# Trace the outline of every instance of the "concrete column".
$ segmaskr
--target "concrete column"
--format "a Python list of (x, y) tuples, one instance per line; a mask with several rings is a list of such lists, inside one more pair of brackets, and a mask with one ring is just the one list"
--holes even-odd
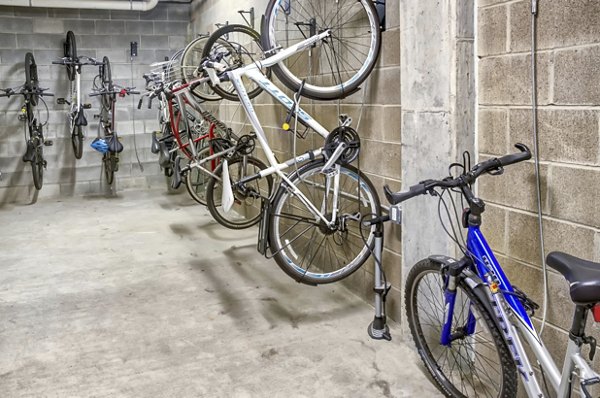
[[(401, 32), (402, 142), (402, 187), (406, 189), (424, 179), (444, 177), (448, 172), (448, 164), (457, 160), (463, 150), (473, 150), (474, 132), (472, 117), (475, 107), (473, 65), (473, 7), (463, 0), (444, 0), (433, 2), (415, 2), (411, 0), (400, 0)], [(424, 196), (407, 202), (403, 207), (404, 211), (402, 248), (403, 258), (403, 280), (415, 263), (432, 254), (454, 255), (454, 246), (441, 227), (438, 219), (437, 198)]]

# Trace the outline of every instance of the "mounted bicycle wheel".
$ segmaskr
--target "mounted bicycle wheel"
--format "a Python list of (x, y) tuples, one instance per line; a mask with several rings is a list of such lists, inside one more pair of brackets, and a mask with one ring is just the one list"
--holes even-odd
[[(103, 58), (103, 64), (101, 67), (101, 75), (102, 83), (104, 87), (111, 91), (113, 90), (113, 86), (111, 68), (109, 58), (105, 56)], [(111, 110), (116, 98), (115, 94), (101, 94), (101, 101), (104, 108), (108, 110)]]
[[(181, 57), (182, 79), (184, 83), (186, 83), (203, 75), (203, 71), (199, 70), (200, 65), (203, 59), (202, 55), (204, 50), (205, 45), (208, 40), (208, 36), (203, 36), (197, 38), (186, 46)], [(208, 83), (204, 83), (191, 90), (192, 95), (202, 100), (209, 101), (218, 101), (223, 98), (213, 90)]]
[[(202, 58), (207, 58), (227, 65), (228, 68), (233, 69), (239, 68), (261, 60), (263, 56), (259, 33), (247, 26), (246, 25), (227, 25), (215, 31), (208, 39), (204, 46)], [(213, 86), (213, 91), (223, 98), (232, 101), (239, 101), (239, 97), (232, 83), (226, 82)], [(251, 99), (259, 95), (262, 91), (258, 84), (246, 77), (242, 77), (243, 84), (248, 94)], [(270, 76), (270, 69), (263, 69), (262, 71), (265, 75)]]
[[(201, 169), (193, 166), (186, 174), (185, 184), (189, 194), (198, 204), (207, 205), (207, 189), (209, 181), (212, 180), (212, 176)], [(202, 167), (214, 173), (220, 163), (220, 158), (216, 158), (201, 165)], [(210, 156), (211, 147), (205, 147), (198, 152), (198, 160), (202, 160)]]
[[(406, 280), (405, 302), (409, 326), (417, 349), (429, 372), (440, 390), (449, 397), (515, 397), (517, 390), (516, 370), (509, 351), (498, 328), (481, 302), (470, 288), (462, 280), (458, 285), (452, 324), (452, 332), (453, 340), (449, 346), (441, 345), (440, 339), (446, 316), (445, 293), (446, 278), (440, 265), (426, 259), (416, 264), (411, 270)], [(467, 331), (468, 327), (475, 320), (475, 325), (472, 334)]]
[[(37, 91), (39, 87), (39, 82), (38, 77), (37, 66), (34, 57), (32, 53), (28, 52), (25, 56), (25, 89), (32, 91)], [(37, 94), (31, 94), (26, 96), (26, 99), (30, 101), (33, 106), (37, 106), (39, 98)]]
[[(77, 53), (75, 36), (72, 31), (68, 31), (66, 36), (66, 40), (64, 44), (64, 57), (72, 61), (77, 61)], [(67, 73), (69, 81), (74, 81), (76, 76), (76, 71), (77, 67), (74, 65), (66, 65)]]
[(33, 140), (34, 150), (33, 158), (31, 162), (34, 185), (37, 190), (41, 190), (43, 185), (43, 177), (45, 162), (43, 155), (43, 146), (38, 139)]
[(274, 49), (290, 47), (304, 40), (327, 30), (331, 30), (331, 38), (327, 38), (303, 49), (291, 57), (273, 66), (274, 74), (289, 88), (297, 92), (303, 79), (307, 79), (302, 94), (311, 99), (326, 100), (342, 98), (354, 92), (369, 75), (376, 64), (381, 46), (381, 34), (379, 18), (372, 0), (270, 0), (266, 11), (263, 35), (263, 47), (266, 51)]
[(71, 141), (74, 153), (76, 159), (81, 159), (83, 151), (83, 135), (82, 126), (74, 125), (71, 134)]
[(104, 153), (103, 158), (104, 172), (107, 184), (112, 185), (114, 181), (114, 175), (118, 168), (118, 160), (117, 155), (109, 152), (105, 154)]
[(337, 166), (339, 171), (339, 190), (335, 192), (336, 177), (321, 172), (324, 162), (320, 159), (307, 164), (288, 178), (317, 209), (330, 221), (333, 217), (335, 203), (337, 212), (333, 225), (329, 225), (313, 214), (297, 195), (293, 194), (288, 187), (282, 186), (272, 202), (270, 218), (270, 249), (278, 265), (296, 281), (309, 284), (331, 283), (344, 278), (356, 271), (369, 257), (374, 241), (375, 226), (368, 227), (361, 225), (361, 218), (366, 215), (380, 215), (380, 203), (375, 188), (365, 175), (352, 166)]
[[(229, 212), (225, 212), (221, 205), (222, 191), (222, 177), (224, 162), (215, 170), (215, 174), (218, 178), (211, 178), (208, 183), (206, 192), (207, 206), (211, 214), (218, 223), (230, 229), (242, 229), (250, 227), (258, 223), (261, 218), (261, 199), (257, 195), (264, 197), (269, 197), (273, 186), (273, 180), (271, 175), (245, 184), (246, 189), (243, 193), (240, 189), (233, 187), (234, 199), (234, 204)], [(245, 177), (255, 175), (268, 167), (263, 162), (256, 158), (248, 156), (245, 161), (243, 157), (228, 161), (228, 170), (232, 186)]]

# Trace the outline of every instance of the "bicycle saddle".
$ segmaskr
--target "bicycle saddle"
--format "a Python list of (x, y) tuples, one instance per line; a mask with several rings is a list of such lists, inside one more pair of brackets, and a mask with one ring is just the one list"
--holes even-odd
[(86, 118), (83, 112), (83, 110), (80, 110), (77, 117), (75, 121), (75, 125), (80, 126), (87, 126), (88, 123)]
[(573, 302), (580, 305), (591, 304), (600, 302), (600, 263), (596, 263), (578, 258), (562, 252), (550, 252), (546, 259), (548, 265), (563, 275), (570, 283), (570, 294)]
[(122, 144), (120, 142), (116, 134), (116, 133), (111, 136), (106, 138), (106, 140), (109, 150), (114, 153), (118, 153), (122, 152), (124, 148)]

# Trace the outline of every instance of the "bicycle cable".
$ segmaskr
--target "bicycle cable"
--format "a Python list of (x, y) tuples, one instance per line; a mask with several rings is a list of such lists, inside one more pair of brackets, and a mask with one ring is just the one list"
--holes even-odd
[(547, 317), (548, 297), (548, 272), (545, 257), (545, 251), (543, 221), (541, 193), (540, 159), (539, 148), (538, 114), (537, 81), (537, 27), (538, 5), (538, 0), (531, 0), (531, 56), (532, 94), (532, 112), (534, 155), (537, 201), (537, 215), (538, 221), (541, 261), (543, 277), (543, 302), (542, 319), (539, 334), (541, 338), (544, 329)]

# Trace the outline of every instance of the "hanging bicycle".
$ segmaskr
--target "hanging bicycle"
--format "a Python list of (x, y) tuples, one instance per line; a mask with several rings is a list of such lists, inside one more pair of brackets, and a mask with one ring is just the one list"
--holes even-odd
[[(28, 52), (25, 56), (25, 84), (18, 88), (9, 88), (0, 90), (3, 92), (0, 97), (10, 97), (14, 95), (23, 95), (24, 101), (19, 119), (24, 122), (25, 138), (27, 148), (22, 160), (31, 164), (34, 185), (37, 190), (41, 189), (43, 185), (43, 174), (47, 166), (47, 162), (44, 157), (44, 146), (50, 146), (53, 144), (51, 140), (46, 140), (43, 133), (43, 128), (48, 122), (49, 113), (47, 105), (42, 97), (55, 95), (44, 91), (48, 90), (39, 87), (37, 67), (33, 54)], [(40, 121), (40, 114), (36, 106), (41, 102), (46, 110), (46, 117), (44, 122)]]

